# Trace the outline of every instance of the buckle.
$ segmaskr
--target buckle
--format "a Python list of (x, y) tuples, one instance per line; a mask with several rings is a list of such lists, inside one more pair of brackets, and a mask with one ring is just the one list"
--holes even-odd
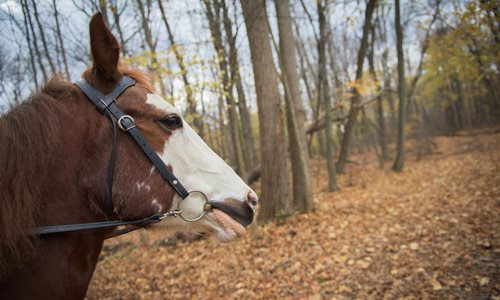
[[(124, 131), (128, 131), (136, 126), (134, 119), (129, 115), (123, 115), (123, 116), (119, 118), (117, 122), (120, 129)], [(128, 127), (122, 123), (122, 122), (127, 119), (128, 119), (131, 124)]]

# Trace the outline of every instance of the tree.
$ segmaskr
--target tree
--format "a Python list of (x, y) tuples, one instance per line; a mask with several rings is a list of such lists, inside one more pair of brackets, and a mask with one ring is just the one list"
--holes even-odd
[(250, 114), (247, 105), (246, 97), (243, 88), (242, 80), (240, 72), (237, 47), (236, 46), (236, 37), (237, 31), (233, 35), (232, 22), (229, 16), (227, 7), (225, 0), (221, 0), (220, 2), (223, 12), (223, 22), (227, 41), (229, 48), (229, 66), (231, 73), (231, 77), (230, 79), (236, 87), (238, 99), (238, 106), (245, 150), (243, 154), (245, 161), (245, 165), (249, 168), (254, 165), (254, 163), (258, 161), (258, 157), (255, 145), (254, 137), (253, 137)]
[(55, 74), (56, 73), (56, 69), (48, 49), (48, 44), (46, 39), (44, 30), (42, 25), (40, 19), (36, 2), (33, 0), (31, 0), (33, 8), (33, 14), (35, 18), (38, 28), (39, 33), (42, 43), (46, 60), (49, 62), (50, 70), (51, 70), (51, 74)]
[(212, 10), (212, 6), (208, 0), (203, 0), (206, 10), (205, 12), (208, 20), (213, 43), (214, 47), (216, 51), (217, 59), (219, 65), (220, 77), (222, 77), (222, 86), (223, 92), (226, 102), (228, 112), (233, 150), (238, 174), (243, 177), (245, 177), (247, 173), (240, 137), (239, 120), (233, 95), (233, 81), (230, 80), (226, 52), (223, 44), (223, 40), (221, 35), (220, 6), (218, 0), (213, 1), (214, 10)]
[[(384, 10), (387, 5), (383, 4), (380, 7), (380, 12), (379, 12), (381, 20), (378, 24), (379, 40), (384, 43), (384, 46), (381, 59), (382, 66), (383, 88), (389, 105), (390, 117), (390, 127), (389, 133), (392, 133), (395, 128), (397, 127), (396, 112), (395, 113), (394, 99), (391, 86), (391, 73), (389, 65), (389, 50), (390, 46), (387, 40), (387, 31), (385, 19), (385, 14)], [(389, 150), (387, 154), (389, 156)]]
[(309, 165), (309, 160), (305, 130), (303, 125), (306, 119), (299, 86), (299, 80), (297, 70), (295, 44), (295, 38), (293, 34), (291, 17), (290, 13), (288, 0), (275, 0), (279, 33), (280, 53), (280, 59), (282, 66), (282, 72), (284, 81), (287, 116), (288, 136), (289, 136), (292, 171), (293, 189), (293, 197), (294, 205), (299, 211), (304, 212), (312, 211), (313, 207), (313, 203)]
[[(377, 99), (377, 112), (378, 129), (380, 149), (380, 167), (384, 169), (384, 163), (388, 158), (388, 153), (386, 141), (386, 130), (384, 117), (383, 100), (381, 92)], [(374, 56), (375, 48), (375, 41), (376, 37), (375, 32), (375, 28), (376, 27), (372, 26), (371, 35), (371, 41), (370, 50), (368, 54), (369, 70), (371, 76), (376, 85), (379, 93), (381, 89), (377, 77), (375, 70)]]
[(68, 65), (66, 52), (65, 47), (62, 36), (61, 28), (59, 20), (59, 12), (56, 4), (56, 0), (52, 0), (52, 4), (54, 12), (54, 16), (56, 24), (56, 31), (57, 41), (59, 44), (59, 46), (63, 61), (65, 73), (67, 78), (70, 79), (70, 75)]
[(169, 40), (172, 48), (179, 67), (181, 71), (181, 74), (186, 94), (186, 99), (188, 103), (188, 111), (189, 115), (193, 118), (193, 124), (201, 138), (204, 136), (204, 128), (203, 123), (200, 117), (197, 113), (196, 104), (193, 93), (193, 90), (187, 76), (187, 69), (182, 55), (178, 48), (178, 46), (175, 42), (174, 36), (163, 7), (162, 0), (158, 0), (158, 4), (161, 14), (162, 19), (167, 30)]
[(331, 110), (331, 101), (326, 69), (327, 68), (326, 55), (327, 31), (326, 15), (327, 3), (323, 4), (322, 0), (317, 0), (317, 6), (319, 18), (319, 22), (320, 34), (318, 42), (318, 63), (319, 67), (318, 94), (318, 101), (324, 104), (325, 114), (325, 131), (326, 153), (328, 176), (328, 190), (331, 192), (337, 190), (335, 163), (335, 156), (333, 136), (332, 111)]
[(118, 33), (118, 37), (120, 42), (120, 49), (122, 53), (122, 56), (126, 56), (128, 53), (128, 49), (126, 41), (121, 24), (121, 16), (123, 12), (124, 12), (127, 5), (126, 1), (122, 8), (119, 8), (118, 5), (119, 0), (110, 0), (109, 3), (110, 9), (113, 19), (114, 23), (114, 27), (115, 27)]
[[(29, 5), (27, 0), (21, 0), (21, 4), (23, 12), (26, 31), (25, 32), (28, 43), (29, 45), (31, 40), (34, 51), (34, 58), (36, 58), (39, 67), (42, 72), (44, 82), (47, 81), (48, 77), (45, 67), (42, 61), (42, 56), (37, 43), (36, 35), (33, 24), (31, 16), (32, 15), (29, 9)], [(36, 82), (36, 67), (33, 67), (34, 76)]]
[(405, 131), (406, 109), (407, 97), (406, 90), (404, 63), (403, 42), (403, 35), (400, 18), (400, 0), (395, 0), (395, 23), (397, 43), (398, 72), (398, 91), (399, 101), (398, 126), (396, 147), (397, 147), (395, 160), (393, 166), (393, 171), (400, 172), (403, 170), (405, 153)]
[(21, 1), (21, 5), (23, 14), (24, 36), (25, 37), (29, 52), (30, 63), (32, 76), (33, 80), (35, 84), (35, 88), (38, 89), (39, 85), (37, 75), (37, 70), (35, 60), (35, 51), (32, 46), (30, 28), (28, 25), (28, 10), (27, 3), (22, 0)]
[[(495, 116), (495, 111), (498, 105), (495, 101), (495, 94), (499, 93), (493, 88), (499, 84), (498, 68), (494, 67), (498, 64), (499, 47), (491, 30), (487, 19), (488, 12), (482, 10), (482, 5), (472, 2), (465, 5), (464, 9), (453, 13), (457, 17), (452, 24), (442, 23), (437, 19), (438, 26), (430, 33), (423, 46), (428, 46), (422, 67), (421, 78), (417, 83), (417, 76), (413, 79), (409, 88), (408, 97), (413, 97), (412, 102), (419, 111), (421, 116), (426, 118), (424, 125), (428, 128), (441, 131), (455, 130), (465, 125), (469, 127), (492, 121)], [(445, 9), (439, 13), (447, 14)], [(434, 14), (437, 14), (437, 6)]]
[(438, 17), (440, 10), (440, 4), (441, 0), (436, 0), (435, 4), (436, 6), (431, 20), (427, 29), (426, 30), (420, 55), (420, 58), (416, 73), (411, 82), (407, 96), (408, 101), (407, 106), (407, 116), (411, 116), (412, 112), (412, 107), (413, 97), (417, 83), (420, 78), (422, 74), (422, 71), (424, 59), (429, 46), (429, 40), (432, 26)]
[[(156, 40), (153, 40), (152, 32), (150, 26), (150, 22), (151, 4), (149, 1), (147, 4), (147, 12), (142, 2), (144, 0), (136, 0), (137, 6), (138, 6), (142, 22), (142, 28), (144, 32), (145, 41), (150, 51), (149, 54), (151, 58), (151, 62), (149, 66), (150, 69), (155, 72), (160, 86), (160, 91), (162, 96), (165, 97), (166, 95), (166, 91), (164, 83), (161, 76), (160, 67), (156, 52), (157, 42)], [(103, 16), (106, 24), (107, 20), (107, 14)], [(104, 1), (100, 0), (100, 5)]]
[(278, 215), (286, 215), (290, 213), (289, 199), (290, 199), (288, 166), (283, 114), (278, 87), (278, 79), (272, 55), (272, 50), (269, 38), (270, 31), (267, 20), (265, 0), (241, 0), (250, 48), (256, 90), (260, 130), (261, 166), (262, 170), (261, 183), (261, 207), (259, 218), (263, 220), (267, 220)]
[[(349, 152), (349, 148), (351, 143), (354, 127), (359, 109), (358, 104), (361, 99), (358, 89), (355, 85), (352, 92), (353, 94), (351, 102), (351, 107), (348, 120), (345, 129), (337, 165), (337, 173), (343, 173), (344, 168)], [(368, 36), (371, 30), (371, 21), (372, 15), (378, 1), (376, 0), (369, 0), (366, 7), (364, 23), (362, 37), (357, 57), (356, 81), (356, 85), (359, 85), (363, 74), (363, 66), (368, 46)]]

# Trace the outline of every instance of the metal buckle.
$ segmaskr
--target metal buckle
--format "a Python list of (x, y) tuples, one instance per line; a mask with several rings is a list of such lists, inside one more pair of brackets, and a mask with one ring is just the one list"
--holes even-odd
[[(177, 210), (181, 212), (178, 215), (181, 219), (187, 222), (194, 222), (199, 220), (205, 216), (208, 211), (211, 207), (208, 203), (208, 198), (203, 192), (199, 191), (191, 191), (188, 196), (187, 198), (181, 199), (177, 205)], [(181, 206), (181, 203), (185, 200), (189, 198), (189, 195), (193, 194), (195, 193), (200, 194), (202, 197), (204, 201), (203, 205), (203, 209), (202, 213), (198, 216), (193, 218), (188, 218), (190, 217), (183, 216), (184, 211)]]
[(178, 208), (175, 209), (170, 211), (168, 211), (162, 214), (159, 218), (159, 220), (162, 220), (167, 217), (172, 216), (176, 217), (177, 216), (181, 214), (183, 212)]
[[(117, 122), (120, 129), (124, 131), (128, 131), (133, 128), (136, 127), (135, 122), (135, 120), (129, 115), (123, 115), (123, 116), (119, 118)], [(125, 119), (129, 119), (132, 123), (133, 124), (129, 127), (124, 127), (122, 123), (122, 121)]]

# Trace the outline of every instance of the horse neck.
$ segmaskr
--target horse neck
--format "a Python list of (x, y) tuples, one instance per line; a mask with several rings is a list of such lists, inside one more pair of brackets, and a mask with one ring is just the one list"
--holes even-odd
[[(36, 208), (32, 215), (36, 221), (27, 222), (37, 226), (92, 222), (101, 220), (89, 202), (86, 190), (80, 185), (81, 180), (79, 170), (83, 163), (86, 138), (83, 137), (89, 133), (82, 132), (81, 120), (72, 117), (72, 112), (87, 114), (85, 105), (78, 105), (79, 101), (66, 103), (61, 107), (52, 107), (57, 113), (50, 109), (41, 108), (37, 113), (46, 113), (44, 120), (31, 120), (33, 132), (22, 132), (20, 124), (28, 123), (28, 120), (18, 120), (18, 132), (11, 132), (23, 143), (22, 136), (34, 135), (33, 139), (25, 138), (27, 144), (20, 148), (17, 156), (12, 152), (4, 151), (0, 153), (26, 160), (32, 166), (24, 166), (18, 171), (24, 174), (15, 174), (15, 170), (11, 170), (19, 185), (25, 183)], [(50, 236), (42, 236), (35, 244), (35, 253), (24, 266), (0, 278), (0, 298), (38, 298), (41, 294), (51, 298), (83, 298), (98, 259), (106, 231), (98, 231), (58, 234)], [(13, 118), (29, 118), (31, 114), (13, 111)], [(24, 105), (36, 105), (41, 103), (35, 101)], [(0, 132), (9, 129), (7, 125), (3, 125)], [(0, 190), (10, 188), (2, 185)], [(39, 143), (30, 148), (30, 143)], [(32, 159), (39, 153), (39, 159)], [(32, 107), (27, 107), (24, 111), (29, 111)], [(22, 175), (28, 179), (21, 179)], [(92, 110), (91, 115), (96, 113)]]

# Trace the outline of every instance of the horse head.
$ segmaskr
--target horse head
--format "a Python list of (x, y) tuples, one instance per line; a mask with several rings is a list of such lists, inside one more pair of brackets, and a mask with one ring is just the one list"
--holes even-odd
[[(211, 231), (221, 241), (233, 240), (245, 232), (245, 227), (252, 223), (257, 202), (257, 195), (235, 172), (231, 167), (212, 150), (184, 119), (179, 110), (153, 91), (152, 86), (136, 78), (137, 84), (127, 89), (115, 100), (122, 111), (133, 118), (137, 126), (153, 149), (190, 194), (184, 201), (159, 174), (155, 167), (124, 132), (118, 137), (117, 156), (113, 186), (113, 215), (122, 220), (143, 218), (155, 213), (162, 213), (179, 206), (185, 216), (201, 215), (205, 200), (209, 199), (211, 209), (200, 219), (195, 222), (186, 222), (187, 218), (166, 218), (161, 226), (182, 231)], [(104, 94), (109, 93), (123, 75), (135, 76), (120, 66), (119, 55), (119, 44), (98, 13), (90, 20), (90, 45), (94, 65), (84, 73), (84, 77), (90, 85)], [(96, 132), (91, 133), (94, 145), (108, 145), (99, 152), (88, 150), (94, 155), (87, 160), (97, 162), (88, 167), (83, 166), (88, 179), (87, 183), (94, 201), (100, 205), (103, 205), (102, 192), (105, 181), (108, 149), (111, 145), (109, 121), (96, 113), (93, 127)], [(80, 93), (81, 99), (86, 96)]]

